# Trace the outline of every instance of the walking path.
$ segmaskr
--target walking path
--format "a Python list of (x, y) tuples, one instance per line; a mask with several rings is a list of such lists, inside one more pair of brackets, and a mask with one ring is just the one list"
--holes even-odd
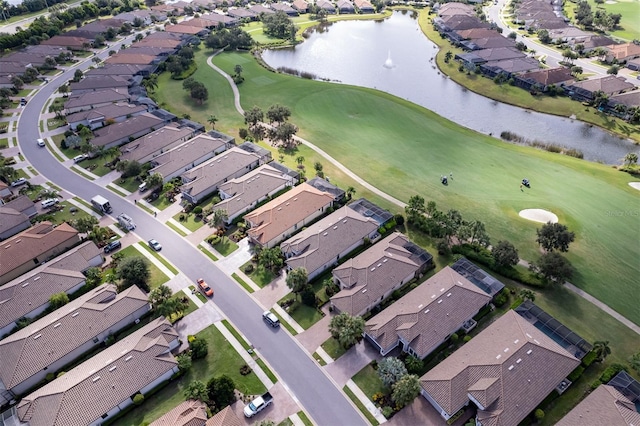
[[(404, 208), (407, 204), (382, 191), (365, 181), (317, 146), (306, 140), (294, 135), (295, 140), (309, 147), (321, 155), (343, 172), (361, 185), (377, 195), (398, 206)], [(602, 302), (570, 283), (566, 282), (564, 286), (569, 290), (577, 294), (586, 300), (592, 303), (604, 311), (618, 320), (633, 331), (640, 335), (640, 327)], [(240, 95), (237, 86), (229, 75), (212, 63), (212, 58), (220, 52), (217, 52), (207, 59), (207, 63), (216, 71), (226, 78), (232, 89), (234, 96), (234, 102), (236, 109), (240, 114), (244, 115), (244, 111), (240, 104)], [(265, 126), (270, 127), (267, 123)]]

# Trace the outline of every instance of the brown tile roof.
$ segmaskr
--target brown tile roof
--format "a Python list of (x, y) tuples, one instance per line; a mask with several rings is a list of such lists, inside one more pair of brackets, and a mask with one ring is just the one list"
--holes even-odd
[(144, 113), (130, 118), (122, 122), (115, 123), (105, 127), (103, 127), (94, 131), (96, 137), (90, 140), (90, 144), (97, 146), (104, 146), (142, 131), (163, 125), (163, 120), (149, 113)]
[[(455, 32), (464, 39), (474, 39), (487, 38), (504, 37), (499, 33), (493, 29), (483, 28), (471, 28), (473, 29), (459, 30)], [(452, 4), (451, 2), (447, 4)]]
[(214, 185), (228, 179), (237, 173), (244, 171), (248, 172), (253, 164), (257, 164), (260, 158), (258, 155), (245, 151), (237, 147), (227, 150), (182, 174), (183, 181), (189, 181), (180, 187), (181, 191), (195, 197), (205, 192), (215, 190)]
[(344, 206), (285, 241), (279, 246), (287, 259), (286, 262), (288, 267), (292, 269), (304, 267), (310, 275), (331, 261), (337, 262), (338, 256), (355, 244), (361, 243), (365, 237), (371, 238), (373, 234), (377, 232), (378, 224), (374, 219), (368, 218), (348, 207)]
[(204, 426), (207, 420), (206, 405), (202, 402), (198, 400), (187, 400), (177, 406), (167, 413), (150, 424), (149, 426)]
[(231, 407), (232, 406), (228, 406), (224, 408), (224, 409), (217, 413), (206, 422), (206, 426), (244, 426), (245, 423), (238, 418)]
[(133, 49), (130, 53), (128, 48), (111, 56), (104, 61), (107, 64), (130, 64), (147, 65), (151, 64), (157, 60), (156, 56), (150, 55), (145, 55), (137, 54)]
[(107, 89), (100, 91), (83, 93), (78, 96), (72, 97), (64, 104), (65, 109), (69, 109), (95, 105), (110, 102), (126, 101), (129, 99), (128, 90), (124, 89)]
[(449, 267), (445, 268), (371, 319), (365, 323), (365, 332), (374, 338), (380, 345), (382, 349), (389, 349), (399, 338), (408, 343), (417, 354), (422, 359), (455, 332), (461, 328), (465, 321), (471, 318), (484, 306), (491, 301), (491, 297), (485, 293), (461, 275)]
[(360, 9), (371, 9), (374, 7), (373, 6), (369, 1), (365, 0), (355, 0), (354, 2), (355, 6), (359, 8)]
[(530, 72), (524, 73), (520, 76), (523, 79), (530, 79), (534, 81), (543, 85), (559, 84), (560, 83), (569, 81), (573, 81), (573, 77), (570, 69), (563, 67), (557, 68), (551, 68), (538, 70)]
[(154, 173), (160, 173), (163, 177), (168, 176), (188, 166), (197, 160), (208, 154), (219, 150), (226, 145), (224, 140), (201, 134), (166, 152), (156, 157), (152, 160), (155, 167), (149, 172)]
[[(59, 247), (61, 252), (68, 248), (76, 242), (79, 242), (78, 232), (70, 225), (66, 223), (53, 227), (53, 223), (44, 221), (4, 241), (0, 245), (0, 276), (1, 276), (29, 262), (36, 264), (32, 261), (46, 253)], [(48, 259), (38, 259), (39, 263)]]
[(574, 369), (579, 365), (579, 361), (542, 332), (511, 309), (505, 314), (421, 378), (421, 386), (450, 416), (469, 402), (468, 394), (472, 388), (474, 394), (480, 394), (484, 388), (488, 402), (494, 399), (493, 390), (486, 379), (498, 379), (500, 394), (488, 407), (478, 408), (478, 419), (486, 426), (502, 425), (507, 426), (516, 426)]
[(46, 40), (41, 41), (40, 43), (41, 45), (62, 46), (67, 47), (84, 48), (86, 44), (90, 46), (93, 40), (88, 38), (82, 37), (77, 37), (60, 35), (56, 35)]
[(622, 43), (624, 44), (610, 45), (605, 47), (608, 51), (607, 57), (611, 56), (613, 58), (620, 60), (624, 60), (630, 57), (635, 57), (640, 56), (640, 45), (633, 43)]
[(332, 204), (334, 198), (330, 194), (317, 190), (304, 182), (284, 194), (246, 215), (245, 220), (250, 221), (252, 225), (247, 234), (262, 244), (266, 244), (279, 236), (297, 223), (307, 218), (319, 210)]
[(473, 53), (488, 61), (496, 61), (508, 59), (519, 58), (524, 58), (526, 55), (514, 47), (501, 47), (499, 48), (485, 49), (476, 51)]
[(601, 91), (609, 95), (621, 92), (625, 90), (629, 90), (636, 87), (632, 84), (627, 82), (625, 78), (610, 75), (605, 77), (580, 81), (571, 84), (571, 87), (577, 87), (592, 92)]
[(20, 212), (23, 212), (30, 209), (36, 205), (25, 195), (20, 195), (14, 199), (4, 204), (2, 207), (9, 208), (13, 209)]
[[(97, 288), (4, 339), (0, 341), (0, 357), (3, 361), (0, 365), (0, 380), (7, 389), (12, 389), (84, 345), (105, 332), (118, 331), (113, 327), (122, 320), (140, 310), (140, 314), (149, 309), (148, 297), (136, 286), (131, 287), (118, 294), (115, 285), (109, 284)], [(130, 318), (131, 322), (137, 318)]]
[[(331, 299), (332, 304), (341, 311), (357, 314), (375, 302), (392, 288), (408, 276), (415, 273), (425, 266), (425, 261), (419, 259), (420, 255), (406, 249), (409, 248), (418, 248), (404, 235), (396, 231), (354, 258), (350, 259), (333, 270), (333, 277), (339, 281), (344, 289), (334, 295)], [(364, 288), (368, 290), (363, 293)]]
[(139, 161), (157, 151), (162, 151), (171, 149), (182, 143), (187, 138), (193, 134), (193, 129), (187, 127), (179, 128), (170, 125), (166, 125), (157, 130), (150, 133), (135, 140), (120, 148), (122, 154), (120, 160), (128, 160)]
[(308, 2), (307, 2), (304, 0), (294, 0), (292, 4), (293, 8), (299, 10), (307, 10), (308, 8)]
[(176, 25), (168, 25), (165, 27), (165, 31), (170, 32), (182, 34), (187, 34), (194, 35), (200, 33), (204, 28), (193, 26), (189, 26), (186, 24), (178, 24)]
[(181, 41), (176, 39), (151, 39), (148, 37), (138, 42), (133, 44), (132, 47), (152, 47), (173, 48), (177, 48), (181, 43)]
[(41, 388), (23, 398), (17, 407), (18, 418), (32, 426), (84, 426), (100, 419), (102, 415), (122, 403), (166, 373), (177, 368), (177, 362), (169, 352), (171, 342), (177, 339), (177, 334), (168, 322), (162, 318), (158, 318), (147, 325), (118, 342)]
[(593, 391), (555, 425), (558, 426), (594, 425), (621, 426), (627, 426), (640, 425), (640, 414), (633, 403), (626, 397), (613, 387), (608, 385), (601, 385)]
[(293, 185), (293, 179), (282, 172), (268, 165), (263, 165), (243, 176), (236, 178), (230, 180), (219, 187), (219, 191), (229, 197), (214, 206), (214, 209), (225, 209), (229, 217), (234, 216), (276, 189), (285, 185)]
[(84, 78), (79, 82), (70, 84), (71, 91), (84, 90), (98, 90), (108, 88), (125, 88), (129, 86), (128, 78), (115, 75), (100, 75), (98, 76), (88, 76)]
[(461, 2), (450, 2), (441, 5), (437, 12), (439, 16), (465, 15), (470, 16), (476, 16), (473, 5), (460, 3)]
[(640, 106), (640, 90), (636, 90), (621, 94), (617, 94), (610, 97), (610, 100), (619, 103), (626, 105), (628, 107)]

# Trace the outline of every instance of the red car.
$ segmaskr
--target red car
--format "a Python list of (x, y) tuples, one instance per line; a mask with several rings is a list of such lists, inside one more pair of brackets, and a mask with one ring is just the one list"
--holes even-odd
[(197, 281), (199, 288), (203, 291), (206, 296), (211, 297), (213, 296), (214, 292), (202, 278), (199, 278)]

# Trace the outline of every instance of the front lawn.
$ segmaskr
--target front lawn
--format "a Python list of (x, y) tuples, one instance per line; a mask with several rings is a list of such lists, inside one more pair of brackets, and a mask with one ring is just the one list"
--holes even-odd
[(105, 165), (105, 164), (110, 162), (114, 160), (117, 156), (104, 156), (100, 156), (93, 158), (84, 160), (78, 164), (85, 169), (98, 176), (103, 176), (107, 174), (113, 170)]
[[(257, 265), (250, 260), (239, 268), (256, 284), (261, 288), (263, 288), (274, 280), (276, 276), (271, 270), (266, 269), (261, 265)], [(248, 264), (253, 264), (254, 268), (250, 273), (247, 273), (245, 269)]]
[(48, 220), (57, 225), (66, 222), (70, 224), (75, 220), (81, 217), (85, 217), (90, 216), (90, 214), (70, 203), (65, 201), (58, 204), (60, 210), (52, 210), (46, 211), (42, 215), (36, 216), (41, 220)]
[(115, 179), (112, 183), (126, 190), (131, 193), (134, 193), (138, 191), (138, 188), (141, 183), (136, 177), (130, 177), (125, 179), (119, 178)]
[(182, 377), (171, 382), (156, 393), (146, 398), (142, 405), (130, 411), (122, 417), (115, 420), (113, 424), (128, 426), (136, 426), (153, 421), (184, 401), (185, 401), (183, 390), (189, 383), (195, 380), (202, 380), (205, 384), (212, 378), (224, 374), (228, 376), (234, 381), (236, 388), (245, 394), (252, 395), (262, 394), (266, 390), (264, 386), (253, 372), (246, 376), (242, 376), (239, 371), (245, 362), (213, 324), (196, 335), (199, 338), (205, 339), (208, 343), (209, 353), (204, 359), (194, 361), (191, 369)]
[(223, 236), (220, 241), (216, 244), (212, 246), (215, 250), (223, 256), (227, 256), (233, 252), (238, 249), (238, 245), (227, 237), (228, 236)]
[(160, 262), (168, 269), (173, 273), (176, 275), (180, 272), (173, 266), (173, 265), (156, 251), (151, 248), (147, 243), (143, 242), (138, 242), (138, 244)]
[(135, 256), (144, 258), (147, 262), (149, 266), (150, 274), (150, 278), (148, 283), (151, 288), (155, 288), (169, 281), (169, 277), (162, 272), (157, 266), (150, 261), (141, 253), (133, 246), (128, 246), (119, 251), (125, 257)]
[(347, 351), (342, 347), (337, 340), (332, 337), (331, 337), (321, 345), (321, 346), (329, 356), (331, 356), (335, 360), (342, 356)]
[(371, 401), (374, 394), (379, 392), (384, 394), (389, 390), (385, 388), (378, 374), (377, 370), (374, 369), (371, 364), (368, 364), (354, 376), (352, 379)]
[[(201, 216), (197, 216), (192, 213), (188, 213), (180, 212), (173, 216), (173, 219), (192, 232), (194, 232), (201, 228), (205, 224)], [(184, 220), (181, 219), (184, 218)]]

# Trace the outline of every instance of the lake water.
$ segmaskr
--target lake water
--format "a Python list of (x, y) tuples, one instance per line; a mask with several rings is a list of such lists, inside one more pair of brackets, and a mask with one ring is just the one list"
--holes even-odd
[[(320, 79), (377, 89), (411, 101), (463, 126), (485, 134), (491, 134), (497, 137), (504, 131), (510, 131), (530, 140), (537, 140), (580, 150), (587, 160), (618, 165), (628, 152), (640, 153), (640, 147), (627, 140), (612, 135), (605, 131), (576, 120), (534, 112), (495, 101), (467, 90), (439, 72), (434, 62), (437, 48), (420, 30), (413, 11), (395, 11), (391, 17), (382, 21), (343, 21), (320, 27), (312, 31), (304, 43), (291, 48), (263, 51), (264, 61), (274, 68), (284, 67), (310, 73)], [(492, 84), (487, 78), (487, 84)]]

